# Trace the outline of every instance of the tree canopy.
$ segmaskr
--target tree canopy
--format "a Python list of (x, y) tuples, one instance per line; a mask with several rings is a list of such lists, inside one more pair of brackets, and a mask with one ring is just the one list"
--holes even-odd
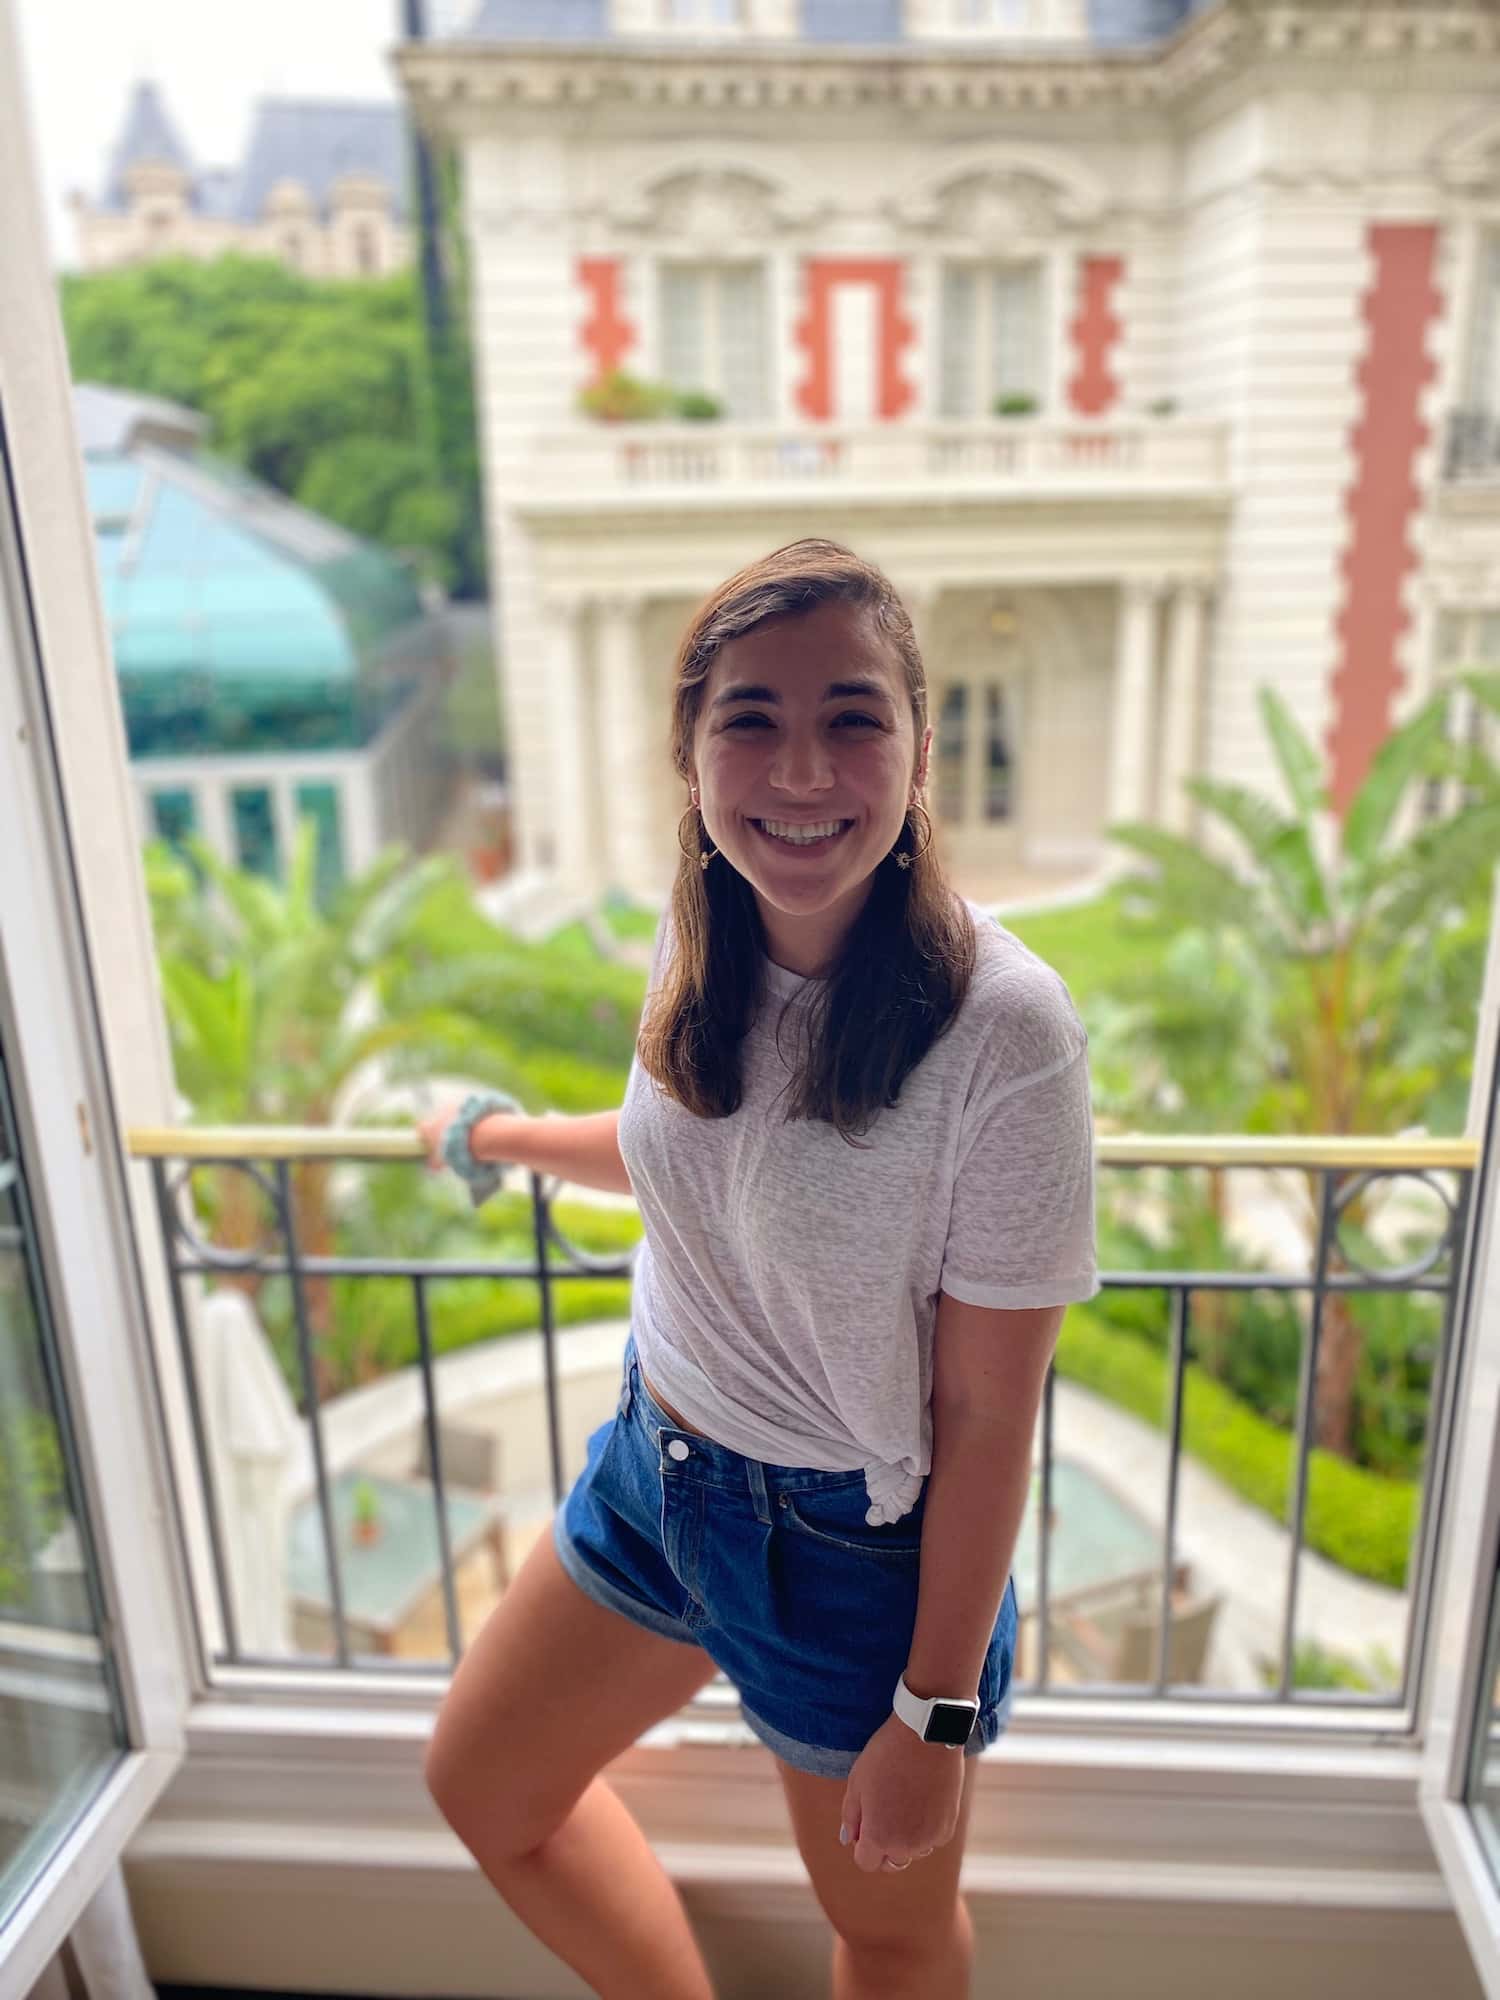
[(461, 597), (484, 595), (484, 565), (470, 376), (460, 337), (450, 335), (447, 352), (434, 361), (425, 338), (415, 271), (376, 280), (329, 281), (306, 279), (275, 262), (228, 254), (210, 263), (173, 259), (62, 278), (61, 303), (74, 378), (172, 399), (202, 413), (211, 425), (210, 447), (284, 493), (360, 535), (410, 555), (424, 572)]

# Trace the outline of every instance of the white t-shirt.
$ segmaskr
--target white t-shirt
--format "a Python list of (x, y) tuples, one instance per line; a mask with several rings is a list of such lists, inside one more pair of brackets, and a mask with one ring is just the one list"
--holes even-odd
[[(730, 1118), (700, 1118), (666, 1095), (635, 1058), (622, 1108), (618, 1140), (645, 1226), (633, 1287), (632, 1328), (641, 1365), (653, 1386), (694, 1428), (749, 1458), (828, 1471), (865, 1469), (871, 1524), (896, 1521), (913, 1508), (930, 1467), (933, 1334), (939, 1290), (977, 1306), (1027, 1308), (1086, 1300), (1100, 1289), (1095, 1265), (1093, 1127), (1084, 1030), (1062, 978), (993, 918), (968, 903), (978, 933), (974, 977), (956, 1018), (902, 1083), (897, 1106), (879, 1109), (857, 1149), (824, 1122), (785, 1119), (781, 1102), (804, 1038), (791, 1017), (775, 1037), (780, 1006), (802, 1007), (820, 984), (766, 961), (768, 997), (742, 1045), (744, 1100)], [(658, 929), (652, 987), (670, 946), (670, 909)]]

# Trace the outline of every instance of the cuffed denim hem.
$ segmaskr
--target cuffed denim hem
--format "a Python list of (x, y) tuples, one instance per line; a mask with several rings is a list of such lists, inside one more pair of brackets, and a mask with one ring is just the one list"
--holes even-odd
[(553, 1522), (553, 1541), (562, 1567), (584, 1593), (603, 1607), (617, 1612), (654, 1634), (694, 1646), (700, 1646), (700, 1640), (678, 1621), (630, 1596), (599, 1576), (579, 1555), (563, 1525), (563, 1509), (557, 1509)]
[[(777, 1730), (747, 1708), (741, 1701), (741, 1712), (744, 1722), (766, 1747), (793, 1768), (816, 1776), (848, 1778), (862, 1752), (844, 1751), (802, 1743)], [(980, 1713), (962, 1754), (966, 1758), (978, 1755), (997, 1741), (1008, 1723), (1011, 1704), (1009, 1690), (1006, 1697), (998, 1706)]]

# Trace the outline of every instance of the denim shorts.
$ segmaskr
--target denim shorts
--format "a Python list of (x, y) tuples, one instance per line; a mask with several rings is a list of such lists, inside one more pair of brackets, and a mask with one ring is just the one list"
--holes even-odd
[[(676, 1425), (644, 1387), (632, 1337), (626, 1343), (618, 1411), (589, 1437), (585, 1466), (554, 1518), (554, 1540), (562, 1566), (588, 1596), (654, 1633), (703, 1648), (739, 1692), (744, 1720), (757, 1737), (792, 1767), (820, 1776), (846, 1777), (870, 1739), (892, 1713), (892, 1694), (909, 1657), (917, 1607), (920, 1540), (927, 1483), (912, 1510), (895, 1524), (869, 1525), (864, 1471), (832, 1472), (762, 1463)], [(974, 1755), (997, 1741), (1009, 1715), (1018, 1613), (1013, 1578), (1008, 1580), (977, 1688), (980, 1711), (963, 1754)]]

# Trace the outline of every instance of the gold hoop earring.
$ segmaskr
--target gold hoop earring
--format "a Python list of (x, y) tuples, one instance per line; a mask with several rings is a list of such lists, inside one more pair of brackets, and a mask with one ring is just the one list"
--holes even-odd
[(897, 866), (904, 870), (910, 869), (914, 860), (925, 854), (931, 846), (934, 834), (934, 828), (930, 817), (920, 800), (914, 800), (908, 812), (908, 823), (912, 813), (920, 814), (926, 828), (926, 838), (922, 846), (911, 851), (893, 851)]
[(717, 850), (710, 848), (706, 851), (700, 849), (696, 835), (693, 836), (693, 843), (690, 847), (684, 838), (684, 828), (693, 816), (697, 808), (691, 805), (685, 811), (679, 823), (678, 834), (679, 847), (686, 857), (697, 861), (702, 869), (706, 871), (712, 858), (716, 856)]

